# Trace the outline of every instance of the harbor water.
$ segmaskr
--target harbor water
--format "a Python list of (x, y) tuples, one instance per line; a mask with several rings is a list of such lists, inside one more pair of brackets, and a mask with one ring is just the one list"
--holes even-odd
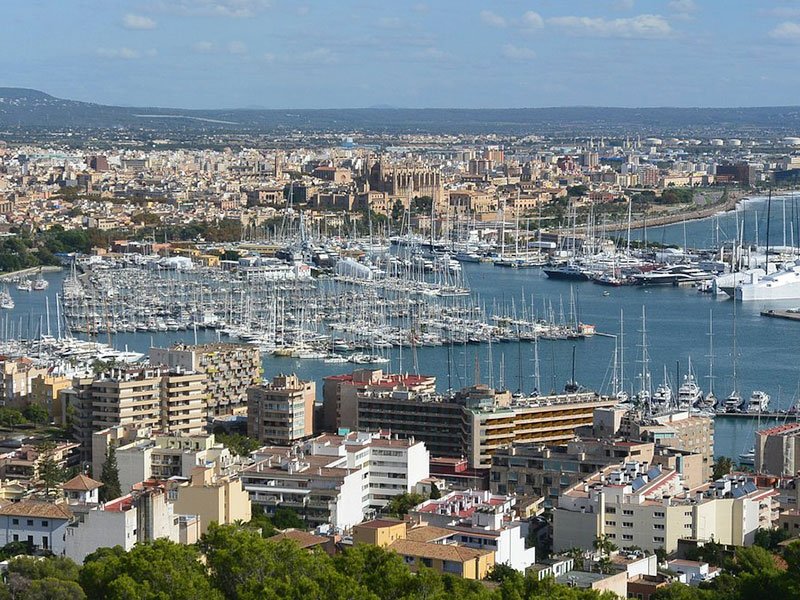
[[(759, 313), (766, 308), (791, 308), (800, 302), (736, 303), (699, 293), (696, 289), (679, 287), (621, 287), (611, 289), (588, 282), (572, 283), (547, 279), (540, 269), (506, 269), (483, 263), (463, 263), (463, 269), (471, 289), (485, 306), (526, 306), (542, 314), (546, 307), (566, 314), (574, 304), (580, 322), (593, 324), (601, 335), (579, 340), (541, 340), (538, 345), (539, 388), (543, 393), (561, 389), (572, 377), (574, 347), (576, 381), (584, 387), (609, 392), (615, 345), (622, 323), (625, 390), (639, 390), (643, 339), (642, 312), (646, 315), (646, 343), (653, 388), (662, 381), (665, 369), (674, 390), (677, 376), (685, 374), (691, 358), (692, 368), (706, 393), (709, 389), (709, 318), (713, 314), (714, 393), (722, 399), (732, 390), (734, 322), (736, 333), (738, 391), (746, 398), (756, 388), (772, 395), (771, 411), (790, 408), (798, 397), (800, 386), (800, 323), (762, 317)], [(529, 393), (534, 387), (534, 344), (530, 342), (388, 349), (390, 363), (378, 366), (382, 369), (436, 375), (440, 391), (472, 384), (475, 380)], [(22, 332), (26, 338), (48, 330), (47, 305), (49, 301), (50, 333), (56, 335), (55, 299), (66, 273), (45, 274), (51, 285), (44, 292), (24, 292), (8, 285), (17, 306), (0, 314), (0, 336), (9, 338)], [(220, 336), (216, 330), (181, 331), (102, 334), (92, 339), (144, 353), (151, 345), (164, 346), (181, 340), (187, 343), (216, 341)], [(265, 379), (284, 372), (317, 381), (320, 400), (322, 376), (348, 372), (357, 366), (348, 363), (332, 364), (319, 360), (264, 356)], [(754, 419), (720, 417), (716, 419), (715, 454), (734, 457), (753, 446), (753, 434), (759, 423)], [(707, 246), (713, 225), (735, 236), (735, 216), (727, 214), (685, 224), (689, 246)], [(649, 240), (683, 245), (684, 225), (679, 224), (648, 230)], [(745, 206), (748, 215), (753, 206), (764, 206), (759, 200)]]

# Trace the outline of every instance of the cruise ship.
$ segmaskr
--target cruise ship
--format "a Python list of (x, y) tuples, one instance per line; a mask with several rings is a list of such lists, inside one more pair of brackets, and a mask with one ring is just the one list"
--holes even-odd
[(793, 300), (800, 299), (800, 258), (794, 261), (784, 264), (782, 268), (768, 275), (760, 275), (754, 272), (746, 279), (737, 285), (735, 289), (735, 299), (739, 301), (786, 300)]

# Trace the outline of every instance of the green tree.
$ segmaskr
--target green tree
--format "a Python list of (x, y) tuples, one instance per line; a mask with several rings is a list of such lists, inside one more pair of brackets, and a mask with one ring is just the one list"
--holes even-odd
[(394, 222), (398, 222), (403, 218), (404, 208), (402, 203), (400, 200), (396, 200), (393, 205), (391, 211), (391, 220)]
[(279, 529), (287, 529), (291, 528), (296, 529), (305, 529), (307, 526), (306, 522), (299, 516), (297, 512), (290, 508), (286, 507), (277, 507), (271, 520), (274, 526)]
[(22, 413), (25, 419), (37, 424), (47, 424), (50, 420), (50, 416), (48, 410), (40, 404), (30, 404), (23, 409)]
[(21, 411), (17, 409), (8, 407), (0, 407), (0, 425), (14, 429), (13, 428), (26, 422), (26, 420)]
[(85, 600), (87, 597), (83, 590), (77, 582), (51, 577), (36, 580), (25, 583), (20, 590), (13, 595), (14, 600)]
[(441, 497), (441, 493), (438, 487), (435, 483), (431, 483), (431, 489), (429, 497), (432, 500), (440, 499)]
[(236, 433), (228, 434), (221, 433), (214, 436), (216, 440), (224, 445), (234, 454), (241, 456), (247, 456), (262, 446), (260, 442), (253, 438)]
[(713, 470), (712, 477), (715, 480), (719, 479), (731, 473), (733, 466), (731, 459), (727, 457), (721, 456), (715, 462), (713, 466)]
[(38, 557), (36, 558), (28, 556), (19, 556), (10, 560), (6, 571), (10, 574), (17, 574), (29, 580), (35, 580), (49, 578), (61, 579), (68, 581), (77, 581), (78, 579), (80, 568), (77, 564), (68, 558), (55, 556), (42, 558)]
[(425, 497), (416, 493), (407, 493), (407, 492), (393, 497), (387, 506), (386, 511), (388, 514), (397, 518), (402, 518), (412, 508), (425, 501)]
[(760, 529), (755, 532), (754, 544), (770, 551), (774, 551), (778, 549), (780, 543), (792, 537), (788, 530), (781, 528), (773, 528), (771, 529)]
[(45, 496), (49, 497), (54, 494), (59, 483), (65, 481), (67, 473), (54, 458), (55, 444), (50, 441), (46, 441), (39, 444), (36, 449), (38, 454), (38, 478), (44, 490)]
[(116, 458), (115, 448), (113, 445), (109, 445), (106, 452), (106, 456), (103, 465), (100, 480), (103, 485), (99, 490), (99, 494), (101, 501), (108, 501), (122, 496), (122, 492), (119, 477), (119, 471)]
[(88, 597), (109, 600), (193, 600), (197, 599), (222, 600), (222, 594), (213, 588), (196, 548), (179, 544), (163, 539), (135, 546), (131, 551), (126, 552), (120, 547), (100, 549), (86, 558), (79, 577), (79, 583)]
[(611, 540), (608, 536), (604, 535), (600, 535), (595, 537), (593, 541), (593, 547), (602, 554), (600, 556), (607, 556), (616, 550), (617, 550), (617, 546)]

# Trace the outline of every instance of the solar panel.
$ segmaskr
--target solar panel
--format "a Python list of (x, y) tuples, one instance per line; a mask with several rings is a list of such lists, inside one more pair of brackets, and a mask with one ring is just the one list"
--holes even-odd
[(647, 475), (650, 480), (652, 480), (660, 476), (661, 472), (661, 470), (657, 467), (652, 467), (647, 471)]
[(632, 483), (632, 487), (633, 491), (636, 491), (642, 487), (646, 484), (646, 482), (644, 478), (640, 476), (635, 479)]

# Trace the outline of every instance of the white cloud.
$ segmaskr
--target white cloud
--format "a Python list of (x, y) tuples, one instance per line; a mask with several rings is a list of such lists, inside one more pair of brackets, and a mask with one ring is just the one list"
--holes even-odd
[(632, 10), (635, 4), (635, 0), (616, 0), (614, 3), (614, 9), (621, 11)]
[(677, 13), (687, 14), (693, 12), (697, 10), (697, 6), (694, 0), (671, 0), (667, 5), (669, 9)]
[(386, 29), (400, 29), (403, 25), (403, 21), (398, 17), (383, 17), (378, 21), (379, 27)]
[(227, 45), (227, 49), (230, 54), (239, 55), (243, 55), (247, 53), (247, 46), (241, 41), (236, 40), (231, 42)]
[(216, 46), (213, 42), (207, 41), (199, 41), (193, 44), (192, 48), (195, 52), (202, 53), (210, 53), (216, 51)]
[(295, 57), (295, 62), (307, 64), (333, 64), (338, 62), (338, 56), (328, 48), (321, 47), (300, 54)]
[(629, 18), (611, 19), (570, 16), (550, 18), (547, 22), (552, 25), (563, 28), (571, 33), (595, 37), (618, 38), (633, 38), (648, 39), (665, 38), (672, 34), (671, 26), (665, 18), (659, 15), (644, 14)]
[(769, 32), (769, 36), (774, 39), (789, 41), (800, 41), (800, 24), (795, 22), (787, 21), (781, 23)]
[(480, 18), (483, 23), (492, 27), (501, 28), (505, 27), (507, 23), (505, 18), (491, 11), (487, 10), (480, 11)]
[(502, 52), (503, 56), (511, 60), (518, 61), (528, 61), (533, 59), (536, 57), (536, 53), (532, 50), (526, 47), (521, 47), (510, 44), (503, 45)]
[(544, 20), (539, 14), (534, 11), (527, 11), (522, 15), (521, 22), (522, 27), (527, 30), (532, 30), (541, 29), (544, 25)]
[[(111, 59), (133, 60), (141, 58), (142, 55), (139, 51), (126, 47), (120, 48), (98, 48), (96, 52), (99, 57)], [(149, 51), (152, 57), (154, 51)]]
[(192, 16), (205, 16), (239, 18), (249, 18), (271, 7), (271, 0), (153, 0), (152, 7), (160, 11)]
[(150, 30), (156, 28), (156, 21), (149, 17), (129, 13), (123, 16), (123, 28), (134, 30)]
[(800, 17), (800, 7), (776, 7), (762, 11), (761, 10), (761, 14), (764, 14), (784, 18), (791, 18)]
[(449, 61), (452, 57), (452, 55), (434, 46), (429, 46), (418, 51), (413, 54), (413, 58), (424, 61)]

